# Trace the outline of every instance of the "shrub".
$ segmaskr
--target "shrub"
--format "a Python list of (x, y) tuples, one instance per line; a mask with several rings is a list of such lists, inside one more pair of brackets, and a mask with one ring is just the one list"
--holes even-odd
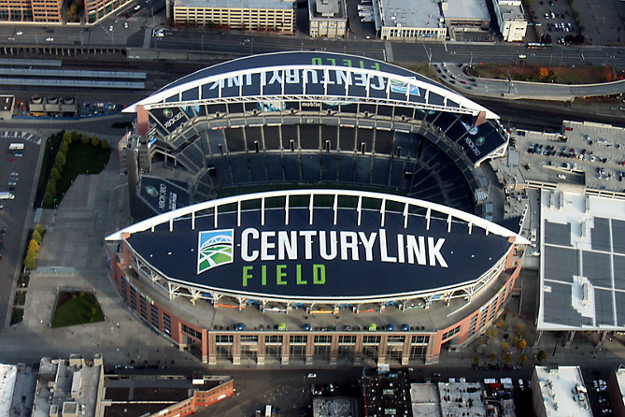
[(54, 198), (54, 194), (48, 193), (50, 192), (46, 192), (44, 195), (43, 200), (44, 205), (49, 206), (50, 206), (53, 204)]
[(102, 149), (106, 150), (110, 148), (109, 142), (105, 140), (101, 140), (103, 141), (100, 141), (100, 145)]
[(44, 229), (41, 224), (37, 223), (34, 228), (34, 230), (38, 232), (41, 235), (43, 235)]
[(54, 180), (52, 179), (51, 178), (46, 186), (46, 193), (49, 193), (53, 195), (53, 197), (56, 193), (56, 184)]
[(91, 140), (91, 145), (94, 147), (98, 147), (100, 143), (100, 141), (95, 134)]
[(37, 251), (30, 249), (28, 249), (26, 256), (27, 257), (34, 257), (32, 258), (36, 259), (38, 255)]
[(62, 152), (58, 152), (55, 158), (55, 166), (59, 166), (61, 167), (65, 165), (66, 161), (66, 155)]
[(60, 148), (60, 152), (62, 151), (65, 155), (69, 149), (69, 144), (67, 142), (63, 141)]
[(56, 182), (58, 182), (61, 177), (61, 174), (57, 168), (53, 167), (50, 173), (50, 178)]
[(41, 243), (42, 239), (42, 235), (36, 230), (35, 229), (32, 233), (32, 234), (31, 238), (37, 242), (37, 243)]
[(28, 247), (28, 251), (33, 250), (36, 252), (38, 252), (40, 248), (40, 246), (38, 242), (34, 239), (31, 239), (29, 242)]
[(79, 138), (79, 134), (75, 130), (71, 132), (71, 138), (72, 142), (76, 142)]
[(81, 141), (83, 144), (87, 144), (89, 141), (89, 137), (87, 133), (83, 133), (81, 136)]

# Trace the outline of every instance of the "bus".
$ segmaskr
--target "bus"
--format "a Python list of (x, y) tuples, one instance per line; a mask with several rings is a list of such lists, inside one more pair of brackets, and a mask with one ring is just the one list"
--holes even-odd
[(542, 49), (551, 48), (554, 46), (550, 43), (528, 43), (527, 46), (528, 49)]
[(22, 143), (10, 143), (9, 146), (9, 150), (14, 151), (20, 151), (24, 149), (24, 144)]
[(266, 405), (265, 410), (265, 417), (272, 417), (273, 415), (272, 410), (272, 406), (270, 405)]

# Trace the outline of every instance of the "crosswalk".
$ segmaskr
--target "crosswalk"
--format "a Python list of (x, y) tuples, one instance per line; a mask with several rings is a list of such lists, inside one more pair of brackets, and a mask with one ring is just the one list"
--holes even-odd
[(38, 145), (41, 145), (41, 137), (31, 132), (25, 131), (0, 131), (0, 139), (16, 140), (25, 141), (29, 141)]

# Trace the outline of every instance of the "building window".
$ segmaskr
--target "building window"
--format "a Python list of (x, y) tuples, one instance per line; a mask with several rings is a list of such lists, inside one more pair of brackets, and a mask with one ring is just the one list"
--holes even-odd
[(473, 336), (476, 332), (477, 323), (477, 319), (478, 315), (476, 313), (472, 318), (470, 324), (469, 333), (469, 337)]
[(201, 331), (198, 331), (190, 327), (185, 324), (181, 324), (182, 332), (198, 341), (202, 341), (202, 336)]
[(164, 333), (168, 335), (169, 336), (171, 336), (171, 318), (167, 313), (163, 313), (163, 327)]
[(454, 336), (460, 332), (460, 330), (461, 326), (459, 325), (454, 328), (448, 331), (443, 334), (442, 339), (443, 342)]
[(241, 343), (252, 344), (258, 344), (258, 336), (256, 335), (242, 335), (240, 339)]
[(265, 336), (265, 344), (279, 344), (281, 345), (283, 341), (283, 336), (281, 335), (267, 335), (269, 336)]
[(410, 359), (421, 359), (425, 358), (426, 354), (427, 346), (411, 346), (410, 355)]
[(412, 345), (427, 345), (429, 342), (429, 336), (421, 335), (417, 335), (413, 337), (411, 344)]
[(216, 344), (219, 345), (231, 345), (233, 342), (233, 336), (231, 335), (216, 335)]
[(317, 344), (330, 344), (332, 339), (332, 336), (328, 335), (315, 335), (314, 338), (314, 343)]
[(356, 336), (349, 336), (339, 335), (339, 337), (338, 341), (339, 345), (355, 345), (356, 341)]
[(157, 307), (156, 305), (152, 304), (151, 307), (151, 312), (150, 319), (152, 326), (156, 327), (154, 328), (159, 328), (158, 308)]
[(305, 357), (306, 353), (306, 346), (304, 345), (291, 345), (290, 348), (290, 357), (295, 358), (301, 358)]
[(130, 293), (130, 302), (132, 309), (136, 311), (137, 309), (136, 291), (135, 290), (131, 288)]
[(375, 336), (365, 335), (363, 338), (363, 345), (369, 345), (373, 344), (375, 345), (379, 345), (381, 337), (379, 336)]
[(292, 335), (291, 337), (290, 335), (290, 343), (293, 344), (305, 344), (307, 341), (307, 336)]
[(405, 336), (389, 336), (387, 340), (389, 344), (404, 344), (405, 340)]
[(330, 346), (328, 345), (316, 345), (314, 348), (314, 354), (316, 358), (329, 358), (330, 350)]
[(142, 294), (140, 297), (140, 313), (142, 318), (147, 322), (148, 318), (147, 313), (147, 303), (145, 298)]

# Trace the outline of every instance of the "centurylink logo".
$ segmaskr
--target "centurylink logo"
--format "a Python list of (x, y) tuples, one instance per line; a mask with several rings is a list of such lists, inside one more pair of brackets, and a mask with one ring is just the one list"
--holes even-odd
[(222, 229), (211, 231), (203, 231), (199, 233), (198, 250), (198, 274), (218, 266), (233, 263), (234, 229)]

